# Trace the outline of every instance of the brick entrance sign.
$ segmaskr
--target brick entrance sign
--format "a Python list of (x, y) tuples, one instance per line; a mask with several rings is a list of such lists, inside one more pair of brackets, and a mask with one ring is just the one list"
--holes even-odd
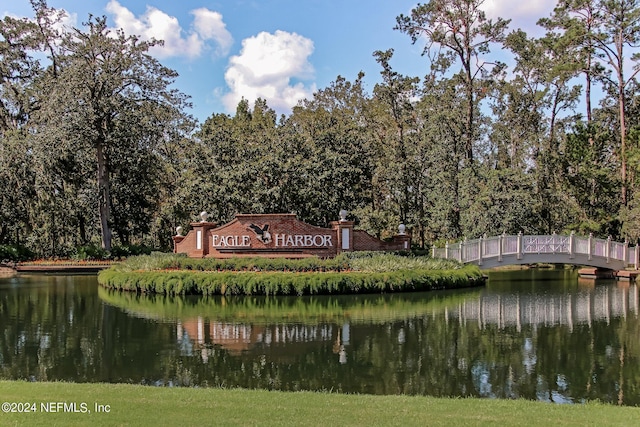
[(230, 222), (221, 226), (214, 222), (209, 222), (206, 212), (201, 213), (202, 221), (190, 223), (192, 229), (184, 237), (179, 226), (177, 235), (173, 237), (174, 243), (174, 253), (185, 253), (191, 257), (206, 257), (223, 258), (245, 256), (301, 258), (310, 256), (333, 257), (344, 251), (385, 251), (408, 250), (410, 246), (410, 236), (404, 234), (404, 225), (399, 227), (400, 233), (390, 242), (380, 240), (361, 230), (354, 230), (354, 222), (346, 220), (346, 211), (341, 211), (341, 220), (330, 222), (331, 228), (316, 227), (298, 220), (295, 214), (239, 214)]

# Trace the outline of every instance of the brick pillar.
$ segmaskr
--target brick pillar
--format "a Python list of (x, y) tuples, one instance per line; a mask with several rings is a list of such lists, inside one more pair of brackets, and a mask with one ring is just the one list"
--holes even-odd
[(330, 224), (332, 229), (336, 231), (337, 238), (336, 249), (336, 253), (347, 252), (354, 250), (353, 243), (353, 230), (355, 222), (353, 221), (339, 220), (341, 221), (332, 221)]
[(176, 235), (172, 237), (174, 244), (173, 251), (174, 253), (178, 253), (178, 245), (183, 241), (186, 236), (178, 235)]
[(403, 234), (399, 235), (395, 235), (393, 238), (393, 243), (397, 250), (404, 250), (409, 251), (411, 248), (411, 236), (407, 234)]
[(217, 226), (217, 223), (211, 222), (202, 221), (200, 222), (191, 223), (192, 230), (189, 232), (194, 234), (195, 240), (194, 250), (188, 254), (191, 257), (204, 257), (208, 255), (210, 251), (210, 235), (209, 231)]
[(398, 228), (398, 235), (393, 236), (393, 244), (397, 250), (404, 250), (409, 251), (411, 248), (411, 236), (408, 234), (406, 234), (406, 228), (404, 224), (400, 224)]

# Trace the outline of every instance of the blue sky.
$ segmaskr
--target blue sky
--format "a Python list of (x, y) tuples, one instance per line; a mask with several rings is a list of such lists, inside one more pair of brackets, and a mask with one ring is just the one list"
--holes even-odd
[[(409, 37), (393, 29), (397, 15), (409, 13), (417, 2), (403, 0), (153, 0), (48, 0), (49, 6), (67, 11), (69, 25), (80, 26), (90, 14), (107, 17), (109, 26), (122, 28), (128, 33), (165, 40), (165, 47), (151, 52), (165, 65), (180, 73), (175, 86), (190, 97), (194, 107), (191, 113), (201, 122), (214, 113), (233, 113), (238, 101), (243, 97), (252, 101), (258, 96), (267, 99), (268, 105), (278, 112), (287, 114), (300, 98), (310, 97), (315, 90), (325, 88), (339, 75), (354, 81), (359, 71), (365, 72), (364, 81), (369, 92), (379, 80), (380, 68), (372, 55), (375, 50), (395, 49), (392, 65), (397, 72), (413, 76), (424, 76), (429, 65), (421, 55), (422, 45), (412, 45)], [(538, 35), (535, 23), (538, 19), (550, 15), (556, 0), (515, 3), (511, 0), (484, 0), (488, 16), (512, 19), (512, 29), (522, 28), (530, 34)], [(33, 17), (29, 0), (13, 0), (11, 5), (0, 6), (0, 16)]]

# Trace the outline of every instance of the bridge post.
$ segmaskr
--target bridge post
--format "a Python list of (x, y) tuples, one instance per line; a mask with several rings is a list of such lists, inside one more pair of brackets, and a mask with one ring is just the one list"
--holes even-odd
[(522, 245), (523, 237), (522, 232), (521, 230), (518, 234), (517, 239), (517, 252), (516, 259), (520, 260), (522, 257), (523, 252)]
[(502, 263), (503, 245), (505, 235), (504, 231), (503, 234), (499, 236), (498, 253), (498, 261)]
[(610, 259), (610, 255), (611, 241), (612, 240), (611, 236), (608, 236), (607, 240), (606, 251), (606, 263), (609, 263)]
[(625, 266), (628, 266), (629, 263), (628, 258), (628, 248), (629, 244), (626, 238), (625, 239), (623, 249), (623, 259), (625, 263)]
[(638, 244), (636, 244), (634, 252), (634, 269), (637, 270), (638, 270), (640, 263), (640, 248)]
[(573, 231), (571, 231), (569, 238), (568, 250), (569, 254), (569, 259), (573, 259), (575, 257), (574, 254), (574, 250), (575, 232)]
[(480, 266), (482, 265), (483, 251), (483, 236), (481, 236), (478, 241), (478, 255), (479, 253), (478, 265)]
[(573, 253), (573, 241), (575, 237), (575, 233), (573, 230), (569, 235), (569, 259), (573, 259), (574, 258)]
[(449, 243), (450, 242), (446, 241), (445, 246), (445, 259), (449, 259)]
[(593, 238), (593, 234), (591, 233), (589, 233), (588, 240), (588, 247), (587, 252), (589, 262), (591, 259), (592, 261), (592, 252)]
[(459, 262), (461, 263), (465, 262), (462, 260), (464, 259), (463, 254), (464, 247), (466, 242), (466, 236), (463, 241), (460, 242), (459, 247)]
[(436, 245), (434, 244), (433, 243), (431, 250), (431, 254), (432, 258), (435, 258), (436, 249)]

